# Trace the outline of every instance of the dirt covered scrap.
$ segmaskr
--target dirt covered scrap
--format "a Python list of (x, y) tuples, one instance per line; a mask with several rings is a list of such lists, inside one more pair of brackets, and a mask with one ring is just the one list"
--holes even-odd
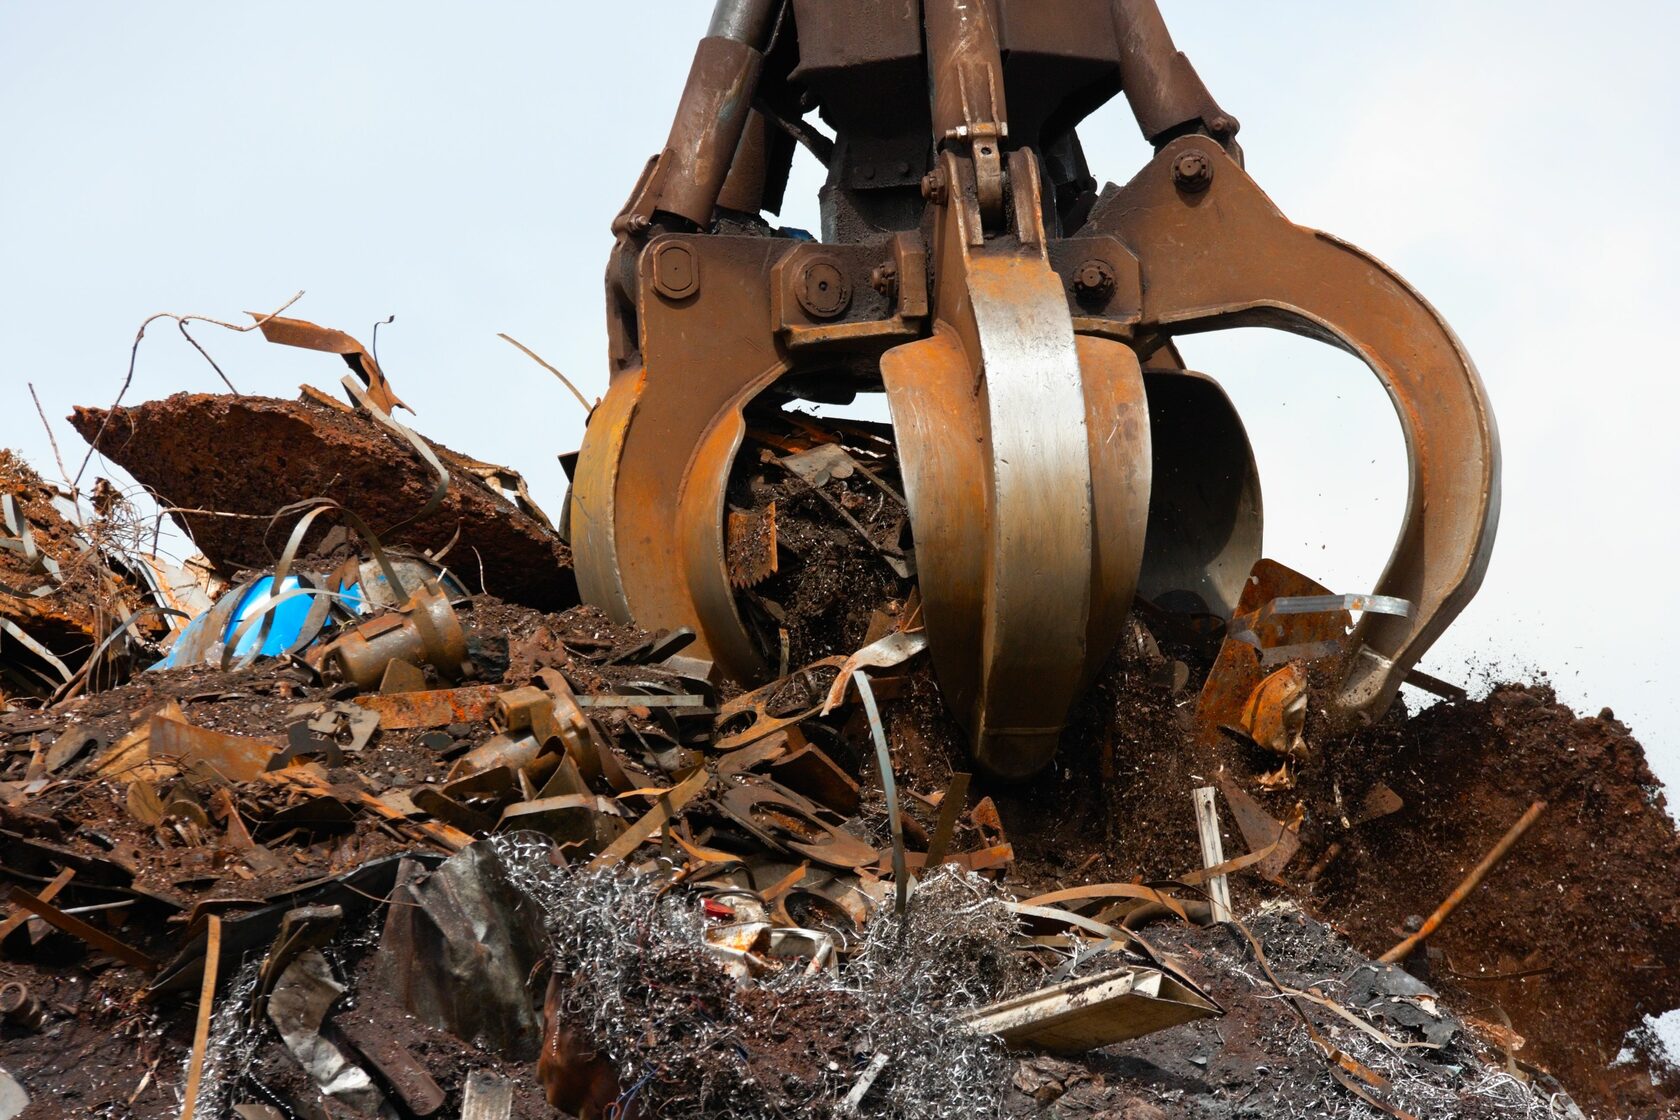
[[(538, 950), (510, 963), (532, 1016), (550, 988), (553, 1030), (579, 1030), (587, 1053), (613, 1056), (602, 1083), (654, 1115), (818, 1114), (851, 1089), (875, 1053), (893, 1052), (868, 1115), (1101, 1115), (1238, 1115), (1257, 1102), (1359, 1116), (1367, 1106), (1334, 1079), (1306, 1028), (1260, 970), (1251, 945), (1234, 930), (1156, 923), (1139, 932), (1156, 955), (1212, 995), (1225, 1015), (1081, 1057), (1018, 1055), (952, 1035), (918, 1068), (904, 1039), (933, 1039), (929, 1024), (1054, 978), (1079, 949), (1022, 955), (1013, 943), (1025, 932), (1001, 907), (1010, 897), (1082, 882), (1123, 881), (1130, 863), (1168, 879), (1198, 862), (1165, 831), (1153, 848), (1129, 831), (1119, 774), (1086, 799), (1068, 796), (1072, 768), (1041, 790), (974, 800), (960, 816), (952, 849), (959, 858), (1005, 836), (1017, 859), (990, 879), (951, 868), (911, 894), (910, 929), (932, 931), (914, 953), (901, 953), (881, 858), (863, 875), (818, 871), (796, 852), (756, 850), (755, 821), (692, 801), (679, 831), (651, 843), (639, 874), (591, 872), (581, 856), (603, 838), (492, 829), (462, 850), (494, 845), (545, 920), (549, 973)], [(496, 734), (495, 720), (463, 710), (439, 729), (384, 727), (369, 745), (293, 795), (276, 796), (267, 779), (210, 788), (158, 783), (159, 799), (207, 801), (206, 827), (183, 805), (149, 828), (140, 826), (119, 780), (92, 780), (83, 766), (7, 814), (8, 876), (36, 887), (57, 867), (81, 868), (60, 901), (128, 900), (102, 928), (160, 963), (170, 999), (144, 995), (159, 974), (110, 960), (67, 935), (36, 926), (8, 941), (1, 971), (45, 1000), (44, 1031), (6, 1030), (0, 1065), (93, 1115), (173, 1116), (191, 1044), (190, 962), (195, 912), (261, 928), (226, 960), (206, 1091), (217, 1101), (326, 1102), (273, 1023), (239, 1017), (287, 914), (325, 905), (343, 910), (323, 966), (346, 991), (324, 1030), (392, 1103), (400, 1098), (405, 1062), (424, 1069), (445, 1101), (458, 1101), (474, 1075), (508, 1078), (515, 1116), (552, 1116), (529, 1051), (416, 1017), (378, 962), (405, 897), (393, 860), (421, 882), (451, 860), (452, 832), (410, 832), (427, 818), (418, 789), (446, 787), (454, 764)], [(1512, 1076), (1498, 1047), (1454, 1015), (1452, 997), (1369, 960), (1288, 907), (1269, 910), (1250, 926), (1280, 982), (1352, 1012), (1392, 1042), (1430, 1043), (1426, 1030), (1452, 1024), (1451, 1051), (1415, 1066), (1328, 1006), (1295, 996), (1317, 1032), (1360, 1055), (1360, 1066), (1402, 1090), (1381, 1099), (1473, 1116), (1552, 1115), (1529, 1071)], [(91, 727), (117, 743), (172, 700), (193, 725), (281, 743), (293, 706), (333, 695), (296, 666), (274, 663), (235, 674), (173, 669), (86, 699), (69, 713), (10, 719), (6, 746), (59, 739), (69, 726)], [(580, 698), (661, 680), (681, 691), (669, 669), (627, 663), (658, 645), (585, 609), (549, 617), (482, 597), (457, 607), (481, 654), (480, 681), (507, 689), (506, 664), (534, 677), (557, 664)], [(847, 947), (845, 971), (769, 968), (744, 990), (705, 932), (738, 927), (768, 895), (787, 926), (827, 932)], [(588, 708), (630, 782), (657, 785), (658, 754), (641, 745), (671, 740), (655, 709)], [(910, 735), (896, 732), (911, 818), (931, 831), (945, 779), (928, 780), (909, 764)], [(1021, 808), (1051, 792), (1104, 824), (1096, 833), (1058, 833)], [(885, 705), (892, 727), (944, 726), (913, 678)], [(852, 772), (867, 792), (853, 834), (865, 844), (883, 843), (882, 797), (866, 768)], [(488, 820), (521, 800), (494, 781), (461, 790), (459, 806)], [(1126, 713), (1125, 667), (1117, 667), (1092, 705)], [(398, 820), (361, 808), (364, 794), (404, 808)], [(1391, 978), (1399, 997), (1365, 987), (1362, 969)], [(803, 826), (784, 820), (769, 840), (796, 843)], [(31, 751), (13, 751), (10, 777), (27, 775)], [(937, 773), (938, 752), (923, 748), (922, 771)], [(746, 760), (714, 756), (714, 776)], [(225, 790), (238, 817), (216, 819)], [(766, 762), (711, 779), (727, 785)], [(689, 866), (675, 891), (659, 877)], [(746, 880), (722, 875), (744, 859)], [(562, 1061), (567, 1092), (580, 1080)]]
[[(451, 546), (452, 558), (473, 586), (546, 611), (578, 603), (569, 550), (539, 508), (521, 507), (488, 481), (499, 469), (435, 444), (426, 444), (448, 473), (448, 487), (435, 507), (428, 507), (440, 482), (439, 473), (409, 446), (362, 413), (315, 392), (295, 401), (249, 396), (186, 394), (114, 410), (78, 408), (69, 422), (104, 455), (123, 467), (156, 496), (206, 557), (228, 574), (272, 566), (286, 537), (269, 522), (275, 512), (297, 502), (326, 497), (356, 512), (389, 545), (437, 553)], [(305, 554), (319, 546), (332, 527), (322, 523), (303, 543)]]
[(0, 449), (0, 706), (10, 697), (42, 698), (120, 682), (138, 661), (150, 661), (170, 628), (161, 609), (173, 606), (195, 586), (193, 575), (147, 552), (151, 528), (120, 492), (105, 479), (95, 479), (86, 505), (73, 502), (68, 487), (49, 483), (11, 451)]

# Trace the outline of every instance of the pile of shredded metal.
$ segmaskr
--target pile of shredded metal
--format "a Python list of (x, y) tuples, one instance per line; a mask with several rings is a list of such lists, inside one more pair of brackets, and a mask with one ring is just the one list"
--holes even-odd
[(845, 970), (784, 970), (742, 990), (708, 951), (697, 891), (651, 875), (553, 867), (547, 845), (515, 837), (500, 843), (517, 883), (541, 905), (550, 935), (561, 1014), (619, 1074), (625, 1108), (635, 1101), (650, 1115), (737, 1119), (829, 1114), (839, 1108), (878, 1054), (888, 1058), (864, 1098), (868, 1115), (917, 1120), (995, 1115), (1008, 1082), (1006, 1053), (995, 1039), (964, 1033), (956, 1017), (1019, 988), (1026, 976), (1013, 946), (1017, 924), (994, 884), (951, 868), (919, 885), (902, 920), (885, 908), (860, 932)]

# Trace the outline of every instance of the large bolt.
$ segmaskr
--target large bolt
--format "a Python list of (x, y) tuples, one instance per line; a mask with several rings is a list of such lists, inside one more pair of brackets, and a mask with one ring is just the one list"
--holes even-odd
[(1204, 191), (1211, 185), (1214, 173), (1213, 164), (1207, 154), (1199, 150), (1189, 150), (1178, 156), (1172, 167), (1172, 176), (1175, 183), (1181, 191), (1192, 194)]
[(937, 168), (923, 177), (921, 181), (921, 192), (923, 197), (936, 205), (944, 205), (948, 198), (948, 188), (943, 170)]
[(1082, 263), (1075, 272), (1073, 279), (1073, 286), (1076, 293), (1080, 298), (1094, 302), (1106, 299), (1113, 294), (1117, 284), (1115, 273), (1107, 261), (1097, 258), (1092, 258)]
[(896, 299), (898, 286), (898, 272), (896, 263), (889, 261), (875, 267), (872, 271), (870, 281), (872, 288), (888, 300), (892, 301)]

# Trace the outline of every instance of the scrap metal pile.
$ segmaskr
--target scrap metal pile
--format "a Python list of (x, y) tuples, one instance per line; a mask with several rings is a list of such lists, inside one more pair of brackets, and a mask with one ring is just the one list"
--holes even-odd
[[(1245, 171), (1236, 128), (1176, 49), (1152, 0), (720, 0), (669, 133), (617, 220), (607, 286), (612, 379), (566, 469), (574, 485), (552, 521), (515, 471), (432, 443), (397, 418), (404, 405), (372, 352), (346, 333), (274, 312), (228, 328), (344, 359), (346, 403), (310, 387), (295, 402), (233, 393), (121, 403), (70, 418), (91, 451), (55, 485), (0, 454), (0, 1120), (651, 1117), (1546, 1117), (1663, 1114), (1680, 1086), (1649, 1025), (1680, 1002), (1680, 839), (1640, 747), (1610, 711), (1580, 719), (1540, 684), (1497, 686), (1479, 700), (1416, 665), (1481, 583), (1498, 518), (1499, 446), (1481, 381), (1448, 326), (1402, 279), (1351, 245), (1286, 221)], [(1370, 592), (1340, 593), (1262, 554), (1259, 480), (1243, 423), (1214, 379), (1186, 369), (1174, 336), (1247, 324), (1291, 330), (1355, 353), (1385, 383), (1407, 437), (1410, 494), (1392, 561)], [(1075, 130), (1095, 107), (1123, 92), (1156, 154), (1127, 186), (1097, 187)], [(772, 224), (797, 144), (826, 165), (822, 239)], [(881, 395), (892, 424), (821, 416), (804, 402), (844, 404)], [(82, 480), (95, 453), (125, 468), (145, 494)], [(170, 561), (165, 516), (199, 553)]]
[[(199, 605), (123, 574), (150, 568), (143, 552), (99, 569), (172, 632), (161, 668), (150, 632), (135, 624), (118, 641), (59, 644), (57, 687), (29, 646), (7, 647), (11, 702), (0, 722), (6, 1008), (0, 1051), (13, 1116), (415, 1116), (881, 1116), (1253, 1114), (1571, 1116), (1557, 1084), (1516, 1054), (1524, 1032), (1430, 987), (1427, 945), (1403, 969), (1366, 958), (1302, 912), (1328, 884), (1376, 843), (1372, 824), (1406, 818), (1399, 793), (1369, 775), (1328, 794), (1381, 747), (1333, 739), (1284, 714), (1270, 733), (1240, 710), (1213, 736), (1198, 730), (1235, 645), (1200, 619), (1136, 622), (1075, 721), (1067, 764), (1033, 784), (988, 785), (968, 773), (964, 735), (941, 702), (903, 553), (895, 446), (880, 429), (797, 414), (763, 418), (735, 472), (730, 561), (766, 654), (795, 666), (758, 690), (716, 684), (685, 630), (648, 634), (581, 605), (555, 612), (474, 592), (442, 551), (403, 550), (347, 512), (369, 500), (354, 484), (302, 503), (286, 475), (229, 481), (205, 449), (278, 415), (341, 457), (310, 468), (347, 478), (383, 428), (367, 407), (346, 411), (308, 390), (298, 403), (238, 397), (180, 398), (111, 413), (112, 453), (178, 508), (238, 514), (217, 551), (259, 547), (266, 528), (279, 561), (256, 571), (197, 559)], [(17, 469), (16, 556), (51, 542), (66, 570), (102, 522), (72, 526), (35, 500), (53, 489)], [(456, 507), (524, 528), (533, 515), (452, 471), (442, 487)], [(1214, 835), (1233, 858), (1203, 857), (1192, 791), (1221, 787)], [(56, 585), (24, 606), (65, 611), (77, 602)], [(391, 432), (392, 470), (426, 460)], [(1221, 872), (1238, 914), (1215, 923)], [(1256, 575), (1302, 590), (1270, 563)]]

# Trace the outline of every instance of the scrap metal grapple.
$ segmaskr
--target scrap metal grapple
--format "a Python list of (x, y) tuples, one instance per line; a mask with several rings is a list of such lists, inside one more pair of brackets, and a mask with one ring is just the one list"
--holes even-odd
[[(592, 415), (575, 472), (569, 521), (584, 599), (649, 627), (690, 626), (723, 675), (761, 682), (771, 671), (740, 619), (724, 560), (725, 492), (748, 406), (768, 394), (826, 402), (885, 391), (898, 444), (935, 674), (983, 769), (1001, 776), (1027, 775), (1049, 760), (1071, 706), (1114, 646), (1136, 598), (1232, 615), (1261, 552), (1261, 492), (1243, 423), (1214, 379), (1182, 367), (1175, 336), (1243, 326), (1273, 327), (1331, 344), (1361, 359), (1380, 379), (1397, 410), (1409, 457), (1409, 493), (1397, 545), (1374, 591), (1403, 610), (1365, 615), (1341, 645), (1324, 711), (1340, 719), (1386, 710), (1405, 675), (1476, 591), (1490, 555), (1499, 504), (1499, 453), (1494, 423), (1479, 375), (1445, 321), (1401, 278), (1355, 246), (1287, 220), (1245, 171), (1234, 118), (1219, 107), (1169, 34), (1154, 0), (719, 0), (662, 151), (650, 161), (620, 215), (607, 279), (612, 385)], [(1080, 122), (1122, 93), (1156, 154), (1128, 184), (1099, 189), (1080, 148)], [(797, 144), (826, 163), (821, 241), (773, 226)]]

